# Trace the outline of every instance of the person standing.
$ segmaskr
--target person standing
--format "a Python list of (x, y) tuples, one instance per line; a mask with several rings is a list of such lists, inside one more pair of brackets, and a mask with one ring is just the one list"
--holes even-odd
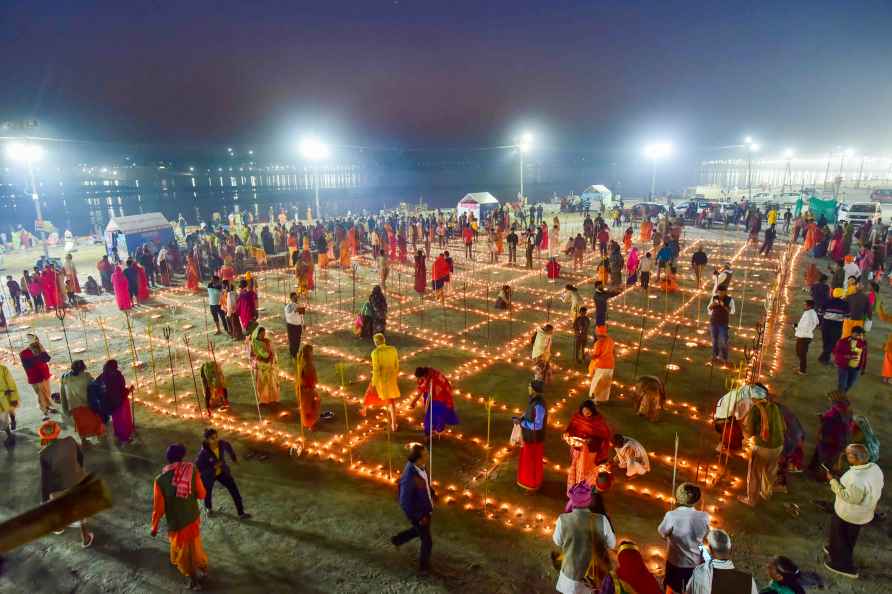
[(247, 280), (244, 279), (239, 282), (239, 293), (236, 302), (236, 310), (243, 333), (249, 335), (255, 330), (256, 322), (258, 315), (258, 305), (257, 296), (252, 287), (249, 287)]
[(470, 225), (466, 225), (462, 232), (462, 236), (465, 248), (465, 257), (469, 260), (473, 260), (473, 250), (474, 232)]
[(593, 299), (595, 304), (595, 328), (606, 325), (608, 318), (608, 300), (618, 295), (620, 291), (605, 289), (602, 281), (598, 280), (594, 283)]
[(18, 282), (14, 280), (11, 275), (7, 275), (7, 287), (11, 298), (12, 298), (16, 315), (20, 315), (22, 313), (21, 304), (21, 295), (22, 291)]
[(799, 359), (799, 368), (796, 373), (799, 375), (805, 375), (807, 370), (807, 356), (810, 344), (813, 339), (814, 331), (820, 324), (820, 320), (814, 308), (815, 302), (811, 299), (805, 300), (805, 309), (799, 321), (795, 326), (796, 352)]
[(517, 247), (519, 239), (516, 230), (516, 225), (512, 225), (510, 232), (507, 236), (506, 240), (508, 245), (508, 263), (516, 265), (517, 263)]
[(280, 396), (279, 373), (277, 363), (277, 356), (270, 340), (267, 336), (265, 327), (258, 325), (251, 336), (251, 358), (257, 399), (260, 404), (270, 404), (279, 402)]
[(835, 496), (834, 507), (834, 514), (829, 531), (829, 544), (823, 549), (828, 556), (824, 566), (830, 571), (856, 580), (860, 576), (854, 564), (853, 553), (861, 527), (872, 521), (884, 487), (884, 477), (881, 469), (874, 463), (870, 462), (868, 449), (860, 444), (850, 444), (844, 452), (850, 467), (838, 480), (828, 469), (827, 474), (830, 487)]
[(390, 417), (391, 431), (395, 432), (397, 427), (396, 402), (401, 396), (398, 384), (399, 368), (399, 356), (396, 348), (387, 344), (385, 336), (379, 332), (373, 335), (374, 348), (370, 356), (372, 369), (370, 382), (366, 391), (360, 416), (365, 416), (367, 408), (371, 405), (385, 405), (388, 409)]
[(25, 369), (28, 382), (32, 387), (37, 397), (39, 407), (43, 413), (44, 420), (49, 419), (49, 414), (57, 412), (51, 405), (50, 394), (50, 381), (51, 375), (48, 364), (51, 359), (36, 335), (28, 333), (26, 337), (29, 346), (19, 353), (21, 363)]
[(695, 568), (684, 592), (686, 594), (758, 594), (758, 588), (751, 574), (737, 570), (731, 560), (731, 539), (727, 532), (721, 529), (709, 530), (706, 541), (710, 557), (708, 561)]
[(753, 507), (757, 504), (759, 496), (767, 501), (771, 498), (773, 487), (777, 479), (778, 463), (784, 444), (785, 423), (782, 413), (776, 404), (770, 399), (765, 391), (753, 391), (751, 397), (752, 406), (744, 418), (742, 428), (745, 438), (752, 440), (752, 446), (748, 453), (748, 465), (746, 495), (737, 497), (740, 502)]
[(295, 386), (300, 408), (301, 422), (305, 430), (313, 430), (320, 417), (320, 410), (321, 400), (316, 389), (318, 378), (315, 366), (312, 345), (304, 342), (298, 352), (295, 362)]
[(297, 355), (300, 348), (304, 321), (305, 308), (298, 304), (298, 296), (296, 292), (291, 292), (289, 296), (289, 301), (285, 306), (284, 311), (290, 356), (294, 359)]
[(5, 447), (10, 448), (15, 445), (15, 437), (12, 432), (16, 427), (15, 412), (20, 403), (20, 399), (17, 386), (11, 373), (6, 365), (0, 364), (0, 426), (6, 434), (6, 438), (4, 442)]
[(676, 488), (675, 500), (678, 507), (666, 513), (658, 528), (659, 535), (666, 540), (667, 548), (665, 570), (664, 587), (671, 587), (673, 592), (683, 592), (696, 567), (703, 562), (700, 546), (709, 531), (710, 515), (694, 508), (701, 498), (700, 488), (691, 483), (683, 483)]
[(615, 362), (615, 342), (608, 334), (607, 325), (598, 325), (595, 330), (596, 338), (589, 367), (590, 384), (589, 397), (594, 399), (597, 403), (609, 401)]
[(597, 582), (610, 570), (610, 562), (608, 552), (616, 546), (616, 538), (610, 522), (604, 515), (590, 511), (589, 507), (592, 503), (592, 487), (586, 482), (580, 482), (568, 490), (568, 502), (564, 513), (560, 514), (555, 524), (552, 540), (560, 549), (560, 568), (559, 575), (555, 588), (560, 594), (574, 594), (594, 592), (586, 584), (590, 566), (594, 564), (594, 572)]
[(223, 287), (220, 278), (215, 274), (212, 278), (211, 282), (207, 284), (208, 305), (216, 328), (215, 335), (221, 334), (221, 324), (224, 330), (228, 332), (227, 320), (220, 306)]
[(584, 360), (584, 355), (587, 345), (588, 333), (590, 324), (590, 320), (587, 315), (587, 307), (580, 307), (577, 315), (573, 323), (574, 339), (574, 361), (581, 364)]
[(414, 283), (413, 288), (422, 298), (426, 291), (427, 279), (427, 273), (426, 258), (424, 252), (418, 249), (414, 258)]
[[(126, 279), (130, 299), (132, 303), (139, 303), (139, 272), (135, 262), (132, 258), (128, 258), (123, 273)], [(194, 290), (198, 291), (197, 280)]]
[(429, 571), (432, 549), (431, 520), (434, 503), (437, 497), (424, 465), (426, 458), (426, 448), (417, 442), (410, 446), (406, 465), (399, 479), (399, 500), (401, 508), (411, 524), (411, 527), (393, 536), (390, 541), (396, 548), (417, 537), (421, 540), (419, 560), (419, 572), (425, 574)]
[(712, 296), (712, 300), (708, 307), (708, 312), (710, 319), (710, 327), (712, 339), (712, 360), (727, 363), (729, 359), (728, 351), (730, 316), (735, 314), (735, 304), (732, 298), (727, 295), (727, 289), (719, 288), (718, 293)]
[(691, 263), (698, 289), (701, 285), (702, 273), (708, 262), (708, 258), (702, 247), (702, 244), (698, 244), (697, 249), (692, 256)]
[(76, 432), (81, 439), (82, 444), (87, 444), (90, 437), (100, 437), (105, 434), (105, 427), (100, 416), (89, 406), (88, 390), (89, 384), (95, 379), (86, 370), (86, 366), (83, 360), (76, 360), (72, 362), (71, 369), (62, 375), (60, 392), (63, 414), (73, 420)]
[(128, 443), (132, 438), (135, 427), (129, 395), (133, 390), (132, 386), (126, 386), (126, 381), (123, 375), (119, 370), (117, 362), (114, 358), (105, 363), (102, 373), (99, 378), (104, 387), (102, 398), (102, 407), (106, 414), (111, 414), (115, 436), (120, 444)]
[(764, 240), (759, 252), (760, 255), (767, 256), (769, 255), (776, 237), (776, 230), (774, 224), (769, 224), (764, 233)]
[(866, 371), (867, 359), (867, 342), (863, 339), (865, 330), (860, 326), (854, 326), (851, 331), (851, 335), (840, 339), (833, 349), (833, 354), (838, 373), (838, 389), (843, 392), (847, 392), (856, 382), (859, 376)]
[(649, 283), (650, 277), (654, 264), (652, 254), (648, 251), (641, 260), (639, 268), (641, 286), (646, 292), (649, 288)]
[(221, 483), (229, 492), (233, 500), (239, 519), (244, 520), (252, 517), (244, 509), (243, 502), (239, 490), (226, 459), (227, 454), (234, 465), (239, 463), (233, 448), (228, 441), (220, 439), (217, 430), (213, 428), (209, 428), (204, 431), (204, 440), (200, 451), (195, 461), (195, 466), (199, 473), (206, 492), (204, 499), (204, 504), (208, 517), (214, 516), (212, 501), (213, 487), (216, 482)]
[(166, 518), (170, 548), (170, 561), (181, 573), (189, 579), (189, 588), (195, 590), (201, 587), (200, 583), (208, 574), (208, 559), (202, 544), (200, 533), (200, 518), (198, 499), (206, 499), (207, 493), (199, 475), (192, 463), (183, 462), (186, 452), (185, 446), (181, 444), (173, 444), (167, 448), (166, 457), (168, 463), (154, 480), (153, 489), (153, 506), (151, 520), (151, 536), (156, 537), (161, 518)]
[(843, 323), (842, 338), (848, 337), (855, 326), (861, 326), (862, 329), (866, 329), (867, 320), (871, 320), (873, 315), (872, 305), (869, 297), (863, 290), (864, 284), (858, 281), (854, 280), (850, 277), (850, 288), (853, 292), (846, 297), (849, 308), (849, 316)]
[(522, 441), (522, 446), (519, 457), (517, 476), (517, 485), (529, 491), (536, 491), (541, 487), (544, 476), (543, 470), (544, 442), (546, 431), (548, 413), (544, 397), (544, 384), (543, 380), (533, 379), (528, 385), (529, 403), (526, 411), (522, 417), (512, 417), (513, 422), (521, 427)]
[(847, 301), (843, 299), (843, 291), (840, 287), (831, 290), (831, 296), (824, 308), (821, 326), (822, 344), (822, 351), (818, 359), (819, 362), (826, 365), (830, 365), (830, 358), (833, 350), (842, 335), (844, 321), (848, 318), (849, 306)]
[[(61, 428), (55, 421), (47, 420), (38, 429), (41, 447), (39, 458), (41, 473), (41, 499), (44, 503), (60, 495), (80, 482), (85, 477), (83, 452), (75, 440), (71, 436), (60, 438)], [(82, 547), (87, 548), (93, 543), (94, 535), (88, 531), (86, 521), (82, 519), (79, 523), (82, 540)], [(55, 533), (62, 534), (64, 529)]]

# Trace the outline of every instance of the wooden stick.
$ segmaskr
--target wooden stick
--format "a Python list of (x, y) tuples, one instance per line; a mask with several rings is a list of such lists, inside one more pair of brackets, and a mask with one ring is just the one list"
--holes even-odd
[(94, 475), (90, 473), (76, 485), (59, 496), (41, 505), (0, 523), (0, 553), (6, 553), (16, 548), (34, 541), (55, 531), (63, 529), (72, 523), (92, 516), (111, 507), (112, 503), (110, 491), (105, 482)]

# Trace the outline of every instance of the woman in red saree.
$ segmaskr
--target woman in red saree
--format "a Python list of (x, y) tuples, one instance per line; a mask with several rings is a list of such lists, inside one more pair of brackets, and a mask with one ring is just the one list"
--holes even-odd
[(58, 282), (56, 278), (56, 273), (51, 266), (46, 266), (41, 273), (40, 277), (40, 281), (43, 291), (44, 306), (47, 310), (56, 308), (60, 302), (60, 294), (58, 288)]
[(415, 258), (414, 279), (414, 289), (418, 294), (423, 296), (426, 291), (427, 275), (425, 253), (421, 250), (417, 250)]
[(579, 409), (571, 418), (563, 435), (563, 440), (571, 447), (570, 464), (568, 470), (568, 487), (584, 481), (594, 484), (597, 477), (598, 466), (606, 462), (609, 458), (612, 436), (612, 432), (604, 417), (599, 413), (595, 404), (592, 400), (586, 400), (580, 405)]
[(130, 296), (128, 282), (122, 270), (120, 265), (116, 265), (112, 274), (111, 278), (117, 306), (122, 311), (131, 309), (133, 305)]
[(197, 264), (193, 255), (191, 253), (186, 255), (186, 288), (191, 291), (196, 292), (198, 291), (199, 277), (199, 273)]
[(138, 273), (138, 289), (137, 296), (140, 303), (143, 303), (149, 299), (150, 293), (149, 285), (147, 275), (144, 267), (137, 263), (136, 266)]

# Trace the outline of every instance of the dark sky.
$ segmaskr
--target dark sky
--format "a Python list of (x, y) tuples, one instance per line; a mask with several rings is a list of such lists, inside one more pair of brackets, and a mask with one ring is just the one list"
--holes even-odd
[(682, 148), (736, 143), (747, 132), (770, 144), (793, 144), (801, 151), (836, 144), (855, 145), (862, 151), (892, 152), (892, 3), (887, 0), (747, 2), (461, 0), (245, 1), (4, 1), (0, 8), (0, 120), (38, 116), (48, 129), (76, 138), (139, 143), (176, 143), (185, 145), (282, 143), (305, 129), (316, 129), (345, 144), (437, 148), (502, 145), (521, 127), (531, 126), (545, 144), (564, 147), (636, 148), (648, 138), (669, 137)]

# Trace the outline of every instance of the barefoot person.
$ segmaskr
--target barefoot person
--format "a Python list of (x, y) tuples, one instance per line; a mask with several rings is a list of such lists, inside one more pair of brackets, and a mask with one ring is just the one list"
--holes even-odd
[(206, 498), (207, 494), (201, 479), (193, 464), (182, 461), (186, 453), (185, 445), (175, 444), (168, 447), (166, 455), (168, 463), (154, 481), (151, 526), (151, 535), (156, 537), (162, 516), (166, 518), (170, 545), (170, 562), (185, 576), (189, 579), (189, 590), (201, 590), (201, 582), (208, 574), (208, 559), (202, 544), (200, 534), (200, 518), (198, 500)]

